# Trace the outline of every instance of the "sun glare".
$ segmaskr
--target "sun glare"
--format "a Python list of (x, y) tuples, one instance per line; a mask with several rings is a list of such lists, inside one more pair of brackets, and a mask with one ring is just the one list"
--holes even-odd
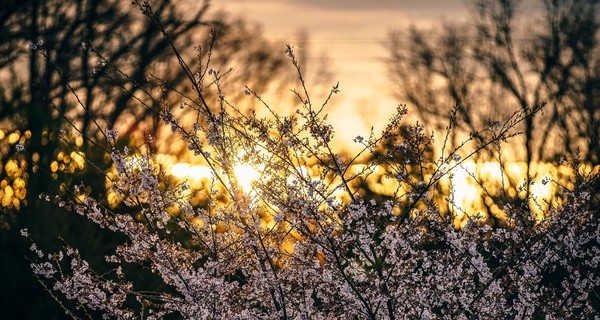
[[(204, 179), (209, 179), (213, 176), (210, 167), (199, 165), (192, 165), (185, 163), (179, 163), (174, 165), (173, 165), (170, 171), (172, 175), (184, 179), (191, 179), (196, 181), (200, 181)], [(252, 189), (252, 183), (260, 178), (260, 172), (250, 165), (246, 164), (240, 164), (234, 167), (234, 174), (239, 184), (242, 188), (244, 192), (249, 193)]]
[(454, 170), (452, 178), (453, 196), (453, 209), (458, 219), (461, 219), (465, 212), (473, 212), (478, 207), (475, 203), (479, 201), (478, 193), (478, 189), (474, 180), (468, 173), (476, 171), (476, 164), (472, 161), (467, 161), (463, 163), (462, 168), (458, 168)]
[[(467, 161), (454, 170), (450, 181), (452, 185), (452, 205), (450, 209), (462, 223), (466, 222), (467, 215), (476, 215), (487, 210), (497, 216), (502, 216), (503, 208), (490, 197), (502, 197), (502, 192), (506, 192), (507, 197), (525, 197), (524, 193), (519, 193), (518, 186), (513, 184), (525, 180), (526, 165), (522, 163), (509, 163), (504, 174), (498, 164), (493, 162), (479, 162)], [(528, 199), (532, 211), (542, 217), (548, 206), (547, 201), (552, 200), (556, 187), (549, 183), (551, 177), (558, 178), (561, 169), (564, 176), (570, 174), (569, 170), (554, 167), (550, 164), (538, 163), (533, 163), (532, 168), (533, 179), (530, 188), (532, 198)], [(241, 161), (234, 168), (233, 173), (243, 191), (247, 194), (252, 192), (254, 182), (258, 181), (263, 173), (264, 165), (252, 165)], [(171, 167), (171, 174), (180, 178), (198, 182), (213, 178), (212, 169), (203, 165), (193, 165), (186, 163), (177, 163)], [(391, 180), (374, 177), (368, 187), (377, 194), (391, 194), (399, 187)], [(291, 184), (299, 183), (301, 177), (308, 179), (319, 179), (311, 174), (311, 168), (299, 165), (294, 173), (290, 174), (287, 181)], [(345, 190), (340, 189), (333, 193), (342, 203), (349, 201)], [(481, 187), (471, 175), (475, 176), (481, 181), (485, 181), (486, 187), (489, 194), (485, 194)], [(357, 173), (365, 169), (361, 164), (352, 169)], [(372, 168), (376, 176), (381, 174), (380, 168)], [(501, 184), (504, 175), (506, 185)], [(513, 179), (508, 179), (509, 175)]]
[(179, 163), (174, 165), (171, 169), (171, 174), (180, 178), (187, 178), (195, 180), (201, 180), (205, 178), (212, 178), (212, 173), (210, 168), (206, 166), (196, 165), (192, 165), (185, 163)]
[(247, 164), (239, 164), (234, 169), (234, 173), (237, 180), (243, 190), (247, 193), (251, 192), (252, 188), (252, 182), (258, 180), (260, 176), (259, 172), (251, 166)]

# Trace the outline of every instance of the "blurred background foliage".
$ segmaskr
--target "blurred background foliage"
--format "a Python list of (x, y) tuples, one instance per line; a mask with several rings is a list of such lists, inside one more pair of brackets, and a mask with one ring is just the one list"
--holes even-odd
[[(520, 128), (524, 134), (517, 139), (518, 143), (505, 150), (507, 159), (525, 161), (528, 165), (535, 161), (557, 161), (566, 153), (572, 156), (578, 148), (583, 161), (597, 164), (600, 160), (600, 35), (599, 2), (595, 0), (554, 0), (526, 1), (504, 0), (474, 0), (469, 2), (472, 10), (471, 18), (463, 23), (448, 21), (440, 23), (440, 29), (430, 30), (414, 27), (409, 30), (392, 30), (388, 36), (388, 71), (394, 86), (394, 95), (401, 101), (414, 105), (422, 120), (430, 127), (444, 130), (450, 116), (449, 106), (459, 105), (457, 130), (453, 132), (451, 141), (454, 146), (467, 134), (492, 122), (507, 117), (515, 110), (530, 112), (537, 106), (546, 103), (543, 113), (524, 122)], [(488, 159), (495, 153), (492, 149), (479, 155)]]
[[(67, 214), (61, 208), (40, 200), (40, 194), (65, 194), (60, 184), (71, 185), (84, 181), (96, 195), (105, 192), (105, 174), (110, 165), (103, 148), (101, 128), (116, 127), (121, 132), (119, 144), (141, 144), (146, 135), (158, 136), (156, 145), (160, 152), (181, 153), (182, 146), (160, 142), (159, 117), (155, 111), (179, 104), (169, 100), (169, 88), (185, 92), (184, 76), (162, 32), (129, 1), (105, 0), (63, 1), (5, 0), (0, 7), (0, 101), (0, 259), (0, 301), (3, 319), (60, 319), (65, 317), (64, 313), (33, 278), (25, 256), (29, 249), (19, 235), (19, 229), (26, 228), (39, 237), (40, 245), (57, 249), (59, 237), (68, 242), (81, 244), (84, 251), (106, 253), (116, 240), (114, 234), (103, 233), (82, 218)], [(205, 60), (211, 41), (211, 29), (218, 38), (211, 62), (211, 67), (222, 72), (235, 67), (222, 89), (234, 103), (242, 95), (245, 84), (260, 92), (278, 92), (295, 80), (281, 43), (266, 39), (258, 25), (230, 18), (224, 13), (210, 10), (209, 1), (190, 2), (185, 5), (169, 0), (152, 1), (153, 10), (185, 58), (191, 62), (196, 58), (194, 47), (202, 46)], [(132, 83), (148, 84), (160, 105), (149, 100), (142, 100), (151, 107), (146, 109), (136, 98), (143, 88)], [(317, 83), (329, 76), (326, 68), (314, 68), (320, 70), (314, 78)], [(17, 153), (14, 146), (18, 143), (24, 144), (27, 152)], [(96, 254), (90, 262), (100, 263), (104, 257)], [(82, 134), (98, 141), (98, 145), (82, 138)], [(112, 69), (113, 65), (128, 75), (130, 79)], [(308, 37), (302, 34), (297, 41), (306, 42)]]
[[(100, 142), (98, 146), (82, 138), (81, 133), (95, 141), (102, 141), (100, 128), (117, 127), (121, 131), (119, 145), (140, 145), (147, 135), (157, 136), (155, 147), (159, 157), (176, 161), (183, 160), (185, 145), (160, 139), (168, 134), (159, 130), (160, 119), (155, 111), (169, 107), (180, 116), (179, 101), (171, 100), (172, 89), (187, 93), (185, 77), (161, 32), (128, 1), (106, 0), (5, 0), (0, 8), (0, 147), (0, 262), (0, 301), (5, 319), (63, 319), (64, 313), (35, 280), (25, 257), (29, 250), (18, 230), (28, 228), (38, 244), (52, 250), (60, 245), (56, 239), (78, 244), (83, 256), (93, 264), (101, 264), (104, 255), (117, 241), (115, 234), (102, 232), (83, 218), (66, 213), (55, 205), (41, 200), (40, 194), (64, 194), (61, 184), (71, 185), (84, 181), (97, 196), (105, 193), (105, 175), (111, 166)], [(414, 28), (408, 31), (399, 30), (390, 32), (388, 68), (397, 100), (414, 106), (430, 129), (445, 129), (452, 104), (460, 105), (457, 130), (452, 131), (451, 143), (459, 145), (462, 136), (509, 115), (517, 107), (525, 112), (547, 101), (544, 113), (523, 124), (519, 147), (510, 146), (515, 153), (506, 157), (525, 159), (525, 166), (519, 169), (527, 179), (541, 172), (542, 161), (556, 161), (565, 152), (573, 154), (579, 146), (584, 162), (597, 164), (600, 160), (600, 70), (598, 0), (543, 1), (544, 9), (541, 19), (531, 20), (520, 9), (518, 1), (502, 0), (473, 0), (473, 19), (464, 24), (446, 23), (436, 32)], [(195, 60), (194, 46), (201, 46), (206, 60), (213, 28), (217, 39), (211, 59), (211, 67), (223, 73), (234, 67), (221, 89), (230, 101), (247, 109), (253, 107), (251, 99), (244, 99), (245, 84), (261, 95), (268, 91), (284, 103), (293, 95), (284, 94), (297, 85), (297, 76), (283, 51), (283, 44), (266, 38), (259, 26), (247, 21), (231, 19), (225, 13), (212, 11), (208, 1), (192, 1), (184, 5), (172, 0), (156, 0), (151, 3), (154, 11), (188, 62)], [(300, 64), (308, 84), (327, 93), (333, 79), (326, 60), (308, 61), (300, 55)], [(381, 187), (387, 183), (382, 172), (368, 181), (357, 181), (364, 197), (381, 198), (388, 196)], [(301, 33), (296, 41), (307, 57), (310, 41), (305, 33)], [(522, 181), (509, 181), (513, 199), (522, 199), (517, 190)], [(143, 99), (140, 92), (148, 87), (157, 100)], [(494, 201), (482, 197), (486, 210), (492, 213)], [(556, 166), (560, 180), (571, 174)], [(26, 152), (16, 153), (16, 143), (25, 144)], [(115, 66), (130, 76), (128, 80), (109, 66)], [(207, 100), (216, 101), (215, 92), (207, 91)], [(494, 149), (479, 160), (495, 158)], [(30, 51), (30, 44), (38, 47), (38, 52)], [(149, 104), (146, 109), (136, 97)], [(106, 61), (101, 60), (94, 51), (102, 54)], [(387, 147), (399, 142), (389, 140)], [(433, 157), (433, 150), (427, 150), (427, 155)]]

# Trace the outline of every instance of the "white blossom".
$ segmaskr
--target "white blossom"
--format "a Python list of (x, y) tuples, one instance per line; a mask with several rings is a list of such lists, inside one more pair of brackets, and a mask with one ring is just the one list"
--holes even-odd
[[(527, 207), (500, 200), (494, 204), (506, 217), (501, 223), (438, 197), (445, 186), (443, 178), (455, 163), (467, 160), (468, 150), (460, 149), (439, 161), (428, 160), (425, 154), (434, 146), (423, 125), (417, 124), (399, 130), (406, 109), (400, 107), (381, 136), (357, 137), (353, 141), (369, 146), (355, 158), (341, 156), (331, 146), (335, 132), (313, 98), (301, 90), (296, 92), (298, 109), (293, 116), (260, 117), (252, 111), (245, 113), (228, 104), (222, 91), (212, 92), (218, 106), (205, 106), (204, 94), (214, 86), (209, 86), (195, 93), (200, 101), (185, 100), (188, 106), (199, 106), (195, 125), (179, 119), (166, 106), (160, 114), (165, 125), (193, 152), (195, 159), (207, 165), (211, 174), (198, 183), (179, 180), (163, 171), (165, 166), (146, 148), (132, 145), (117, 148), (118, 129), (105, 130), (112, 166), (106, 174), (107, 189), (90, 193), (83, 184), (68, 187), (73, 196), (53, 198), (57, 205), (83, 216), (122, 242), (108, 252), (102, 252), (103, 264), (99, 269), (93, 259), (85, 260), (78, 249), (68, 244), (58, 252), (47, 254), (30, 238), (28, 229), (20, 230), (30, 244), (32, 271), (49, 290), (107, 319), (160, 318), (217, 319), (430, 319), (590, 318), (598, 313), (597, 301), (600, 230), (593, 184), (583, 178), (573, 191), (562, 189), (561, 205), (552, 206), (541, 220)], [(235, 166), (241, 164), (261, 169), (251, 194), (240, 188)], [(393, 183), (394, 193), (374, 196), (367, 191), (379, 177), (377, 171), (385, 171), (381, 181)], [(130, 282), (140, 276), (129, 274), (144, 269), (160, 284), (150, 288)], [(494, 143), (510, 138), (511, 129), (499, 123), (499, 130), (483, 143)], [(296, 67), (298, 62), (290, 45), (286, 51)], [(220, 82), (221, 74), (206, 66), (207, 72)], [(467, 218), (459, 222), (456, 212), (462, 210)], [(51, 201), (50, 196), (40, 193), (40, 200)], [(512, 117), (512, 127), (519, 123)]]

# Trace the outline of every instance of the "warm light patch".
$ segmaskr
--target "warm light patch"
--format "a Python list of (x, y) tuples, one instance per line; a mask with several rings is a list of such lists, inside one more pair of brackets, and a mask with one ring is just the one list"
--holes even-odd
[[(196, 181), (200, 181), (206, 179), (210, 179), (213, 177), (213, 173), (209, 167), (200, 165), (192, 165), (185, 163), (179, 163), (172, 166), (170, 172), (172, 175), (182, 179), (191, 179)], [(252, 183), (260, 178), (260, 172), (250, 165), (246, 164), (240, 164), (234, 167), (234, 174), (239, 184), (246, 193), (249, 193), (252, 189)]]
[(310, 179), (311, 177), (310, 169), (305, 166), (299, 166), (295, 168), (295, 171), (291, 172), (287, 179), (287, 182), (291, 184), (300, 181), (307, 179)]
[(187, 179), (187, 178), (199, 181), (203, 179), (209, 179), (213, 176), (210, 167), (198, 165), (194, 166), (186, 163), (179, 163), (174, 165), (171, 169), (171, 174), (177, 177)]
[(8, 137), (8, 141), (10, 144), (14, 144), (18, 142), (20, 138), (20, 132), (18, 131), (14, 131), (16, 132), (12, 132)]
[(234, 173), (237, 180), (239, 184), (246, 193), (249, 193), (252, 189), (252, 183), (260, 178), (260, 173), (255, 169), (251, 166), (247, 164), (239, 164), (234, 169)]
[(451, 180), (452, 182), (453, 210), (458, 220), (462, 220), (464, 214), (476, 214), (479, 207), (478, 203), (480, 200), (480, 193), (477, 185), (473, 178), (468, 174), (474, 172), (476, 169), (476, 164), (472, 161), (466, 161), (460, 167), (455, 169)]

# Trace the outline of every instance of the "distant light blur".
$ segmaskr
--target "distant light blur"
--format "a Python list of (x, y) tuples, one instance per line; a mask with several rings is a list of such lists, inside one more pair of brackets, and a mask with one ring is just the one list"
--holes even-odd
[[(524, 186), (526, 179), (526, 164), (522, 162), (514, 162), (506, 164), (506, 170), (502, 176), (498, 163), (490, 162), (484, 162), (476, 163), (469, 160), (458, 167), (439, 182), (444, 192), (437, 201), (446, 203), (447, 210), (452, 212), (456, 218), (457, 226), (463, 225), (472, 216), (492, 214), (497, 218), (505, 218), (503, 213), (504, 209), (500, 205), (502, 198), (525, 200), (526, 194)], [(550, 205), (557, 206), (562, 203), (562, 199), (555, 197), (559, 184), (569, 188), (573, 188), (573, 170), (566, 165), (557, 166), (551, 163), (536, 162), (532, 164), (533, 181), (530, 187), (531, 197), (527, 200), (530, 208), (538, 220), (542, 219), (548, 211)], [(207, 166), (184, 163), (178, 163), (170, 166), (170, 174), (182, 180), (187, 180), (192, 188), (200, 188), (213, 178), (212, 172)], [(397, 181), (384, 177), (385, 169), (378, 166), (366, 181), (370, 190), (378, 195), (392, 196), (398, 187)], [(236, 167), (235, 174), (245, 192), (252, 190), (252, 185), (260, 176), (257, 170), (248, 165), (241, 165)], [(352, 166), (348, 172), (355, 173), (363, 170), (364, 165), (358, 164)], [(344, 191), (333, 193), (342, 202), (348, 201)], [(308, 174), (311, 170), (302, 166), (299, 170)], [(590, 166), (587, 170), (593, 170)], [(598, 166), (594, 170), (600, 170)]]

